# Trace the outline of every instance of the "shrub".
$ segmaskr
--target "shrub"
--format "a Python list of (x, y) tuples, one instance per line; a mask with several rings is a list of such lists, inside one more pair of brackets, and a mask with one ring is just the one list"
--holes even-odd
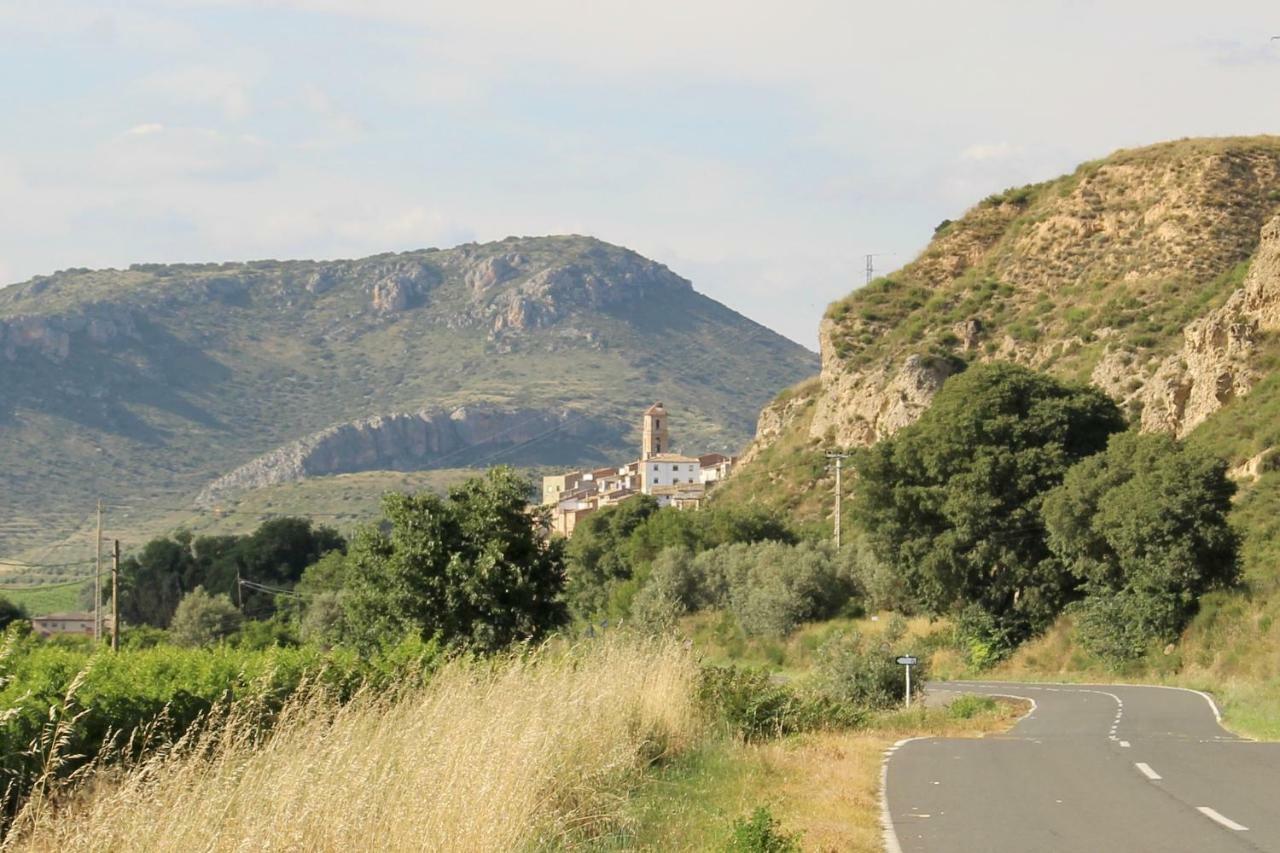
[(799, 833), (787, 833), (782, 830), (781, 825), (772, 815), (768, 808), (762, 806), (756, 808), (750, 817), (738, 819), (734, 822), (730, 839), (724, 848), (727, 853), (792, 853), (800, 850)]
[(787, 684), (775, 682), (769, 673), (761, 670), (712, 666), (703, 668), (698, 697), (708, 712), (724, 721), (735, 736), (747, 741), (769, 739), (821, 728), (847, 728), (862, 724), (866, 717), (861, 709), (842, 704), (827, 696), (803, 694)]
[(956, 620), (954, 632), (955, 644), (965, 655), (966, 660), (971, 667), (980, 670), (993, 665), (1006, 658), (1016, 647), (1017, 641), (1012, 631), (980, 607), (970, 605), (962, 610)]
[(682, 614), (704, 608), (723, 608), (729, 610), (747, 635), (783, 637), (791, 633), (800, 622), (830, 616), (846, 605), (854, 591), (853, 575), (834, 550), (825, 544), (763, 542), (723, 545), (694, 556), (682, 547), (664, 549), (658, 556), (630, 604), (631, 615), (645, 627), (662, 630)]
[(990, 697), (971, 694), (966, 694), (956, 698), (948, 706), (948, 715), (954, 719), (967, 720), (979, 714), (994, 711), (996, 707), (996, 701)]
[(1182, 606), (1175, 595), (1125, 590), (1093, 595), (1073, 606), (1077, 636), (1084, 647), (1114, 667), (1141, 657), (1155, 643), (1162, 643), (1175, 639), (1184, 621)]
[(793, 547), (776, 543), (766, 543), (754, 547), (747, 555), (749, 560), (728, 566), (733, 573), (724, 579), (729, 591), (729, 607), (746, 633), (750, 635), (787, 636), (802, 622), (832, 615), (848, 601), (853, 591), (850, 577), (837, 563), (835, 554), (828, 546), (806, 543)]
[[(896, 663), (896, 657), (903, 652), (892, 650), (893, 645), (900, 642), (903, 632), (892, 629), (885, 634), (884, 643), (892, 647), (887, 651), (868, 643), (859, 632), (836, 632), (817, 651), (815, 669), (819, 689), (824, 696), (841, 704), (870, 709), (889, 709), (897, 706), (904, 699), (905, 681), (904, 667)], [(926, 658), (920, 657), (920, 663), (912, 668), (912, 697), (923, 692), (927, 674)]]
[(238, 629), (243, 617), (225, 594), (211, 596), (199, 585), (193, 591), (182, 598), (175, 611), (170, 629), (170, 635), (177, 644), (190, 647), (210, 645), (228, 637)]

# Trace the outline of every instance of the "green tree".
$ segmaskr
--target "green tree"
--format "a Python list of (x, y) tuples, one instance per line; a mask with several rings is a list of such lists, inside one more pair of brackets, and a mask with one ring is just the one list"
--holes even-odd
[(364, 645), (396, 639), (410, 633), (449, 644), (491, 652), (516, 641), (541, 638), (566, 620), (566, 610), (560, 598), (564, 585), (563, 540), (544, 538), (545, 512), (528, 508), (529, 482), (503, 466), (451, 489), (447, 501), (431, 494), (390, 494), (384, 498), (385, 525), (360, 531), (349, 553), (350, 587), (344, 601), (346, 628)]
[[(282, 518), (265, 522), (249, 536), (224, 535), (194, 538), (186, 531), (148, 542), (137, 554), (126, 557), (121, 564), (121, 616), (124, 623), (167, 628), (181, 598), (199, 585), (212, 594), (238, 595), (237, 577), (275, 586), (291, 587), (301, 578), (303, 570), (326, 553), (345, 550), (345, 541), (336, 531), (301, 518)], [(244, 611), (256, 617), (270, 617), (276, 610), (275, 595), (246, 589), (243, 593)]]
[(576, 616), (590, 620), (611, 612), (628, 613), (633, 597), (645, 585), (655, 560), (667, 549), (678, 548), (692, 555), (726, 544), (771, 541), (795, 543), (796, 535), (777, 518), (757, 510), (711, 506), (695, 512), (659, 507), (654, 499), (647, 496), (640, 496), (588, 516), (575, 531), (566, 551), (569, 570), (569, 602)]
[(1130, 432), (1113, 436), (1105, 452), (1081, 462), (1069, 471), (1061, 485), (1046, 496), (1042, 512), (1052, 552), (1084, 586), (1088, 596), (1081, 606), (1080, 636), (1091, 649), (1114, 661), (1137, 657), (1155, 640), (1171, 640), (1185, 624), (1203, 592), (1236, 581), (1238, 540), (1227, 519), (1235, 486), (1226, 476), (1226, 462), (1204, 452), (1187, 448), (1167, 435), (1141, 435)]
[(613, 586), (632, 577), (631, 555), (628, 543), (635, 530), (659, 509), (656, 499), (642, 494), (615, 506), (602, 509), (586, 517), (576, 528), (566, 547), (566, 559), (569, 570), (567, 597), (575, 613), (587, 619), (604, 613)]
[(225, 594), (211, 595), (205, 591), (203, 587), (197, 586), (194, 590), (183, 597), (174, 614), (169, 631), (175, 643), (190, 647), (210, 645), (224, 639), (237, 631), (243, 621), (240, 613)]
[(10, 624), (15, 621), (27, 618), (26, 610), (20, 605), (0, 595), (0, 631), (3, 631)]
[[(175, 539), (164, 538), (150, 541), (137, 554), (126, 557), (120, 563), (119, 609), (122, 623), (130, 625), (146, 625), (167, 629), (185, 592), (193, 587), (185, 586), (197, 573), (197, 566), (188, 544)], [(109, 593), (104, 583), (104, 596)]]
[(973, 367), (947, 381), (922, 419), (858, 455), (853, 508), (877, 560), (893, 568), (925, 609), (934, 613), (953, 612), (973, 603), (991, 615), (1000, 629), (1020, 638), (1046, 626), (1073, 595), (1074, 581), (1049, 551), (1039, 510), (1044, 494), (1058, 485), (1072, 464), (1105, 448), (1108, 435), (1124, 429), (1124, 420), (1114, 403), (1097, 389), (1067, 384), (1012, 364), (995, 363)]

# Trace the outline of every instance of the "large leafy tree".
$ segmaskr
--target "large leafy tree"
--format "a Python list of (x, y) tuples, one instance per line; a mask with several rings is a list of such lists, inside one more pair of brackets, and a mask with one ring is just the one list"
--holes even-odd
[(346, 628), (359, 642), (370, 644), (412, 633), (447, 644), (491, 652), (517, 641), (541, 638), (565, 621), (563, 542), (542, 536), (546, 519), (527, 507), (531, 484), (504, 466), (451, 489), (447, 501), (431, 494), (389, 494), (384, 500), (385, 524), (363, 529), (353, 543), (348, 560), (350, 587), (343, 599)]
[(1125, 428), (1124, 420), (1114, 403), (1095, 388), (1067, 384), (1013, 364), (995, 363), (975, 366), (947, 381), (922, 419), (858, 455), (853, 509), (877, 558), (902, 576), (911, 594), (931, 613), (945, 613), (976, 607), (1002, 634), (1015, 640), (1047, 625), (1073, 593), (1074, 581), (1047, 547), (1040, 508), (1044, 494), (1059, 484), (1072, 464), (1105, 448), (1108, 436)]
[(0, 596), (0, 630), (4, 629), (14, 621), (27, 618), (27, 614), (24, 608), (20, 605), (11, 601), (7, 598)]
[(1084, 586), (1089, 598), (1082, 604), (1081, 637), (1090, 648), (1108, 658), (1123, 659), (1140, 655), (1153, 640), (1169, 640), (1182, 628), (1203, 592), (1236, 580), (1238, 540), (1227, 519), (1235, 486), (1227, 477), (1225, 461), (1203, 452), (1187, 448), (1169, 436), (1126, 433), (1113, 436), (1105, 452), (1081, 462), (1068, 472), (1062, 484), (1045, 497), (1042, 511), (1050, 549)]
[(576, 528), (567, 546), (567, 558), (569, 569), (568, 596), (575, 613), (589, 617), (605, 612), (611, 589), (617, 584), (632, 578), (631, 537), (645, 521), (656, 514), (659, 508), (655, 498), (641, 494), (615, 506), (602, 509), (586, 517)]
[[(335, 531), (302, 518), (283, 518), (264, 522), (253, 534), (198, 537), (182, 530), (171, 537), (151, 540), (137, 553), (121, 560), (121, 620), (128, 624), (167, 628), (182, 597), (201, 585), (210, 593), (236, 598), (238, 577), (273, 586), (292, 587), (301, 577), (304, 569), (328, 552), (344, 550), (346, 541)], [(242, 597), (245, 613), (252, 617), (268, 616), (275, 611), (275, 596), (246, 589)]]

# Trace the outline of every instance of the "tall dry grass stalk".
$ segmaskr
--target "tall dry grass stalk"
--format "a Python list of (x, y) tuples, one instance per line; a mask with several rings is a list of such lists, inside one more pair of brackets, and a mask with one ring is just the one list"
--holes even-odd
[(442, 668), (426, 687), (397, 698), (362, 697), (341, 706), (314, 691), (291, 704), (266, 739), (256, 736), (252, 713), (230, 715), (198, 736), (122, 771), (103, 770), (73, 794), (49, 805), (26, 810), (27, 819), (10, 836), (9, 849), (42, 851), (400, 850), (504, 851), (569, 846), (615, 830), (629, 783), (653, 759), (685, 749), (700, 732), (694, 696), (697, 665), (678, 643), (611, 638), (571, 649), (483, 663), (457, 661)]

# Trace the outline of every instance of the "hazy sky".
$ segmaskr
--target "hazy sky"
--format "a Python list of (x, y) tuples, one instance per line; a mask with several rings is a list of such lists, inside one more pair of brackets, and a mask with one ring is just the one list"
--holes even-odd
[(1280, 133), (1280, 31), (1280, 5), (1273, 0), (841, 2), (477, 0), (275, 0), (271, 2), (0, 0), (0, 284), (71, 266), (124, 266), (134, 262), (346, 257), (516, 235), (581, 232), (634, 248), (692, 279), (698, 289), (811, 347), (824, 305), (862, 283), (864, 253), (877, 252), (883, 269), (906, 263), (938, 224), (994, 190), (1055, 175), (1112, 150), (1181, 136)]

